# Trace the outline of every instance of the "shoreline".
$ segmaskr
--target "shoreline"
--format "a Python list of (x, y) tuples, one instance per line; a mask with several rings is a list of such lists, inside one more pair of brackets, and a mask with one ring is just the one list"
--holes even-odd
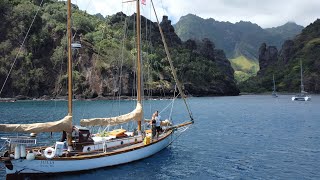
[[(243, 92), (239, 94), (240, 96), (243, 95), (272, 95), (272, 91), (268, 92), (256, 93), (251, 93)], [(277, 95), (294, 95), (299, 94), (299, 92), (277, 92)], [(311, 93), (307, 93), (310, 95), (317, 95), (319, 94)]]
[[(0, 102), (7, 102), (26, 101), (67, 101), (69, 97), (65, 96), (52, 97), (48, 96), (43, 96), (39, 98), (35, 98), (24, 96), (18, 96), (14, 98), (0, 98)], [(88, 101), (107, 100), (136, 100), (136, 97), (127, 96), (113, 97), (99, 97), (99, 96), (95, 98), (76, 98), (78, 97), (73, 98), (73, 101)], [(188, 98), (193, 97), (216, 97), (233, 96), (237, 96), (256, 95), (271, 95), (272, 92), (255, 93), (251, 93), (243, 92), (238, 94), (240, 95), (213, 95), (195, 96), (189, 95)], [(152, 96), (150, 97), (145, 97), (145, 100), (165, 100), (172, 99), (175, 97), (171, 96)], [(279, 96), (280, 95), (294, 95), (299, 93), (288, 92), (285, 92), (281, 93), (277, 92)], [(316, 95), (318, 94), (314, 94), (310, 93), (310, 95)], [(178, 99), (182, 98), (179, 95)]]
[[(47, 97), (33, 98), (29, 97), (19, 98), (0, 98), (0, 102), (7, 102), (26, 101), (68, 101), (68, 98), (63, 96), (61, 97), (55, 97), (57, 98), (51, 97)], [(108, 100), (136, 100), (136, 97), (124, 96), (119, 97), (105, 97), (87, 98), (89, 99), (83, 98), (73, 98), (73, 101), (89, 101)], [(173, 99), (173, 97), (167, 96), (163, 97), (157, 96), (153, 96), (151, 97), (145, 98), (145, 100), (154, 100)], [(177, 97), (178, 99), (182, 97)]]

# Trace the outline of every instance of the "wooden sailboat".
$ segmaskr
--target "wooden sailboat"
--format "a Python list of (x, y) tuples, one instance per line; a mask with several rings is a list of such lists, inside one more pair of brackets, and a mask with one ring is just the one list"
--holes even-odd
[(301, 89), (300, 93), (292, 97), (292, 101), (309, 101), (311, 100), (311, 96), (309, 95), (308, 94), (305, 90), (304, 92), (303, 77), (302, 62), (300, 59), (300, 69), (301, 83), (300, 87)]
[[(156, 138), (150, 137), (149, 129), (144, 132), (141, 128), (141, 124), (144, 120), (143, 116), (142, 95), (143, 91), (142, 84), (140, 52), (140, 0), (136, 0), (137, 8), (137, 26), (137, 47), (138, 51), (137, 60), (137, 102), (136, 109), (129, 113), (117, 117), (84, 119), (80, 121), (80, 126), (73, 126), (72, 121), (72, 85), (71, 36), (71, 0), (68, 0), (68, 96), (68, 115), (61, 120), (47, 123), (21, 124), (0, 124), (0, 132), (13, 132), (32, 133), (55, 132), (63, 132), (63, 137), (66, 141), (57, 142), (51, 146), (43, 147), (36, 147), (37, 141), (34, 136), (21, 136), (3, 137), (6, 141), (7, 152), (6, 150), (1, 157), (1, 161), (4, 162), (7, 174), (38, 174), (55, 173), (74, 172), (122, 164), (142, 159), (152, 155), (158, 152), (169, 145), (173, 140), (173, 136), (177, 129), (186, 126), (193, 124), (192, 114), (187, 106), (191, 120), (181, 124), (167, 126), (165, 130)], [(126, 130), (119, 129), (108, 132), (108, 136), (97, 136), (93, 137), (91, 133), (85, 126), (109, 126), (126, 123), (130, 121), (137, 121), (137, 132), (126, 132)], [(172, 64), (170, 54), (164, 40), (164, 45), (172, 71), (182, 97), (185, 102), (185, 97)], [(163, 40), (165, 39), (158, 21), (160, 31)]]
[(272, 97), (278, 97), (276, 90), (275, 82), (274, 75), (273, 76), (273, 88)]

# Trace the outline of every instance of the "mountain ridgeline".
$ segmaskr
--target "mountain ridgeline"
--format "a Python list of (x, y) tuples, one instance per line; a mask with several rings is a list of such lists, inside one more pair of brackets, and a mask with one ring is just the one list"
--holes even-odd
[[(3, 84), (16, 57), (16, 62), (0, 97), (14, 97), (19, 95), (38, 98), (44, 96), (54, 97), (67, 95), (66, 84), (67, 79), (66, 70), (67, 54), (66, 41), (66, 7), (65, 2), (53, 0), (45, 0), (36, 18), (24, 45), (18, 53), (20, 47), (36, 12), (40, 5), (40, 1), (8, 0), (1, 0), (0, 5), (0, 14), (2, 18), (0, 25), (0, 84)], [(72, 5), (72, 13), (74, 41), (81, 43), (83, 48), (73, 50), (73, 75), (74, 93), (77, 98), (86, 98), (105, 97), (117, 95), (134, 96), (136, 90), (134, 85), (135, 73), (134, 74), (136, 53), (135, 36), (135, 14), (129, 17), (120, 12), (112, 16), (90, 15), (78, 9), (77, 5)], [(216, 49), (214, 44), (209, 39), (180, 41), (168, 17), (164, 17), (161, 23), (179, 78), (182, 82), (187, 93), (195, 96), (214, 95), (238, 95), (239, 91), (235, 83), (233, 70), (223, 51)], [(142, 54), (144, 74), (145, 90), (149, 95), (158, 96), (165, 96), (173, 93), (175, 83), (172, 77), (169, 65), (165, 54), (157, 24), (142, 16)]]
[(262, 42), (278, 47), (280, 47), (283, 42), (288, 39), (292, 39), (295, 35), (299, 34), (303, 28), (303, 27), (291, 22), (287, 23), (282, 26), (271, 28), (264, 29), (257, 25), (250, 22), (241, 21), (234, 24), (229, 22), (223, 22), (217, 21), (211, 18), (207, 19), (202, 18), (192, 14), (185, 15), (187, 16), (182, 16), (178, 22), (174, 26), (175, 29), (178, 35), (182, 40), (193, 39), (200, 39), (207, 38), (211, 40), (215, 43), (217, 47), (225, 51), (228, 58), (234, 58), (242, 55), (250, 59), (257, 60), (258, 58), (258, 52), (256, 47), (259, 47)]
[(272, 90), (272, 77), (274, 73), (277, 89), (281, 92), (300, 92), (300, 61), (302, 62), (303, 70), (303, 74), (304, 90), (314, 93), (320, 93), (320, 18), (315, 21), (302, 30), (302, 33), (298, 35), (292, 40), (288, 40), (284, 42), (281, 49), (279, 51), (276, 46), (271, 46), (265, 43), (260, 46), (259, 53), (259, 58), (260, 70), (255, 78), (254, 76), (240, 85), (241, 92), (264, 92)]
[(235, 76), (238, 83), (243, 81), (255, 75), (259, 69), (258, 60), (258, 47), (264, 42), (270, 45), (280, 48), (282, 43), (286, 40), (294, 38), (294, 36), (300, 33), (303, 27), (291, 22), (290, 22), (278, 27), (264, 29), (257, 25), (250, 22), (241, 21), (234, 24), (229, 22), (223, 22), (217, 21), (211, 18), (209, 19), (203, 19), (195, 15), (190, 14), (181, 17), (174, 26), (178, 35), (182, 40), (193, 39), (200, 39), (207, 38), (214, 42), (217, 48), (224, 50), (232, 65), (235, 71)]

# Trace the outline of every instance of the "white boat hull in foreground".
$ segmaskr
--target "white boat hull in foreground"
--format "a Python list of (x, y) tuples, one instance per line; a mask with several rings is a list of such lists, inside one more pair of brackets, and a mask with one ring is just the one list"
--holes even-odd
[(21, 159), (15, 160), (11, 160), (13, 167), (12, 171), (6, 168), (7, 174), (35, 174), (56, 173), (60, 173), (81, 171), (94, 169), (122, 164), (127, 163), (145, 158), (150, 156), (158, 152), (168, 146), (172, 141), (172, 137), (173, 133), (170, 131), (157, 141), (154, 142), (147, 145), (143, 145), (143, 143), (138, 143), (142, 145), (134, 148), (126, 150), (122, 152), (109, 152), (92, 155), (82, 156), (82, 159), (75, 157), (65, 158), (60, 158), (37, 160), (38, 159), (32, 160)]

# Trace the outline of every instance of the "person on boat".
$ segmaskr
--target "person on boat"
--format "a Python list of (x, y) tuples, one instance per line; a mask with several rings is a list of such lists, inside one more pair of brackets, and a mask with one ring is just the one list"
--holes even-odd
[(156, 135), (156, 118), (155, 120), (156, 117), (155, 112), (152, 116), (151, 121), (151, 126), (152, 136), (152, 140)]
[(156, 131), (157, 133), (156, 134), (158, 139), (159, 134), (162, 132), (161, 123), (161, 116), (160, 116), (158, 111), (157, 111), (153, 114), (155, 115), (156, 127)]

